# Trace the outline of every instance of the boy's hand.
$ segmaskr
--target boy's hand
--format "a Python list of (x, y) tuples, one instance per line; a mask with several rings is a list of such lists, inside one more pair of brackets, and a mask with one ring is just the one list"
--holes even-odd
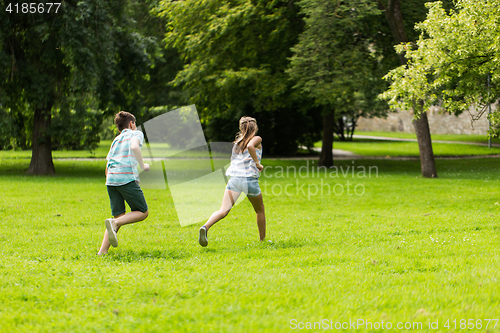
[(145, 163), (144, 162), (143, 170), (146, 172), (150, 170), (150, 168), (149, 164)]
[(256, 166), (260, 173), (262, 171), (264, 167), (259, 163), (256, 163)]

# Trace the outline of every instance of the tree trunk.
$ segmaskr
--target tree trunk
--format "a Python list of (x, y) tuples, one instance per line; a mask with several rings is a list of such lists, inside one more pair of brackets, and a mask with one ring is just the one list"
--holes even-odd
[(413, 124), (417, 137), (419, 148), (421, 163), (421, 169), (423, 177), (433, 178), (437, 178), (437, 172), (433, 153), (432, 144), (428, 121), (426, 112), (422, 112), (419, 119), (413, 120)]
[(352, 125), (350, 129), (349, 134), (348, 141), (353, 141), (353, 136), (355, 129), (357, 125), (357, 120), (360, 118), (358, 117), (353, 117), (352, 121)]
[(322, 144), (322, 148), (318, 164), (318, 166), (322, 166), (329, 167), (333, 166), (333, 145), (334, 123), (334, 113), (332, 112), (323, 116), (323, 129)]
[[(433, 152), (428, 120), (426, 112), (422, 112), (419, 119), (412, 122), (414, 126), (418, 142), (420, 154), (422, 174), (425, 177), (437, 178), (436, 167)], [(384, 10), (385, 15), (388, 22), (396, 44), (407, 43), (408, 40), (404, 30), (404, 23), (400, 5), (400, 0), (389, 0), (386, 8), (379, 0), (379, 3)], [(401, 65), (406, 65), (407, 60), (403, 54), (399, 54)]]
[(35, 109), (34, 117), (32, 151), (32, 156), (29, 168), (27, 172), (28, 174), (43, 175), (51, 175), (55, 174), (55, 171), (52, 158), (51, 140), (51, 136), (49, 132), (51, 120), (51, 112), (52, 106), (48, 104), (47, 106)]
[(344, 127), (343, 117), (339, 117), (338, 120), (333, 122), (334, 129), (333, 127), (334, 134), (337, 134), (339, 141), (346, 141), (344, 131), (345, 125)]
[[(384, 7), (384, 13), (390, 27), (395, 43), (396, 44), (407, 43), (408, 39), (405, 33), (403, 17), (401, 9), (399, 0), (389, 0), (387, 7)], [(403, 54), (399, 54), (400, 61), (402, 65), (406, 64), (407, 60)], [(383, 6), (380, 2), (379, 3)]]

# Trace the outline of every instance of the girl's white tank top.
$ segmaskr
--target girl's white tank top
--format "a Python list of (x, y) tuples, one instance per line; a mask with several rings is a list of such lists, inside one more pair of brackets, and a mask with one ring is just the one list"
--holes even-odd
[[(260, 174), (258, 169), (257, 169), (256, 165), (247, 149), (241, 153), (237, 153), (236, 150), (237, 145), (235, 143), (233, 146), (231, 160), (231, 164), (226, 172), (226, 176), (237, 177), (251, 177), (258, 178)], [(255, 150), (258, 158), (259, 164), (262, 157), (262, 144), (261, 148)]]

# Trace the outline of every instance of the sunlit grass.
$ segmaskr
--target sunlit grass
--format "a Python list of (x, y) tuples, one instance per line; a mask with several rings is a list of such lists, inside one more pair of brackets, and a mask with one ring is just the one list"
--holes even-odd
[[(365, 139), (353, 139), (353, 141), (334, 141), (333, 148), (352, 152), (355, 154), (365, 156), (387, 156), (391, 157), (406, 156), (419, 156), (419, 148), (417, 142), (409, 142), (389, 141)], [(500, 147), (495, 147), (489, 148), (486, 146), (446, 143), (438, 143), (434, 142), (432, 144), (434, 155), (439, 156), (454, 156), (493, 155), (500, 154)], [(315, 147), (320, 148), (322, 142), (316, 142)]]
[[(350, 142), (346, 142), (334, 141), (334, 149), (347, 150), (359, 155), (370, 156), (419, 156), (419, 148), (417, 142), (397, 142), (366, 140), (358, 140)], [(436, 143), (432, 144), (434, 155), (439, 156), (452, 156), (483, 155), (500, 154), (500, 148), (496, 147), (489, 148), (484, 146), (457, 144)]]
[[(168, 144), (156, 143), (149, 144), (144, 144), (142, 148), (142, 153), (144, 158), (163, 158), (165, 157), (184, 158), (188, 157), (205, 158), (208, 151), (208, 147), (203, 147), (187, 150), (180, 147), (172, 147)], [(102, 140), (95, 150), (56, 150), (52, 151), (53, 158), (58, 159), (62, 158), (66, 159), (75, 158), (97, 158), (99, 159), (106, 158), (113, 140)], [(31, 150), (0, 150), (0, 159), (30, 159), (32, 155)], [(231, 143), (223, 144), (219, 143), (216, 147), (218, 151), (211, 149), (210, 154), (214, 157), (225, 157), (230, 156), (231, 148)]]
[[(437, 160), (439, 179), (422, 179), (418, 161), (365, 160), (336, 162), (336, 168), (312, 176), (313, 161), (263, 160), (266, 170), (260, 181), (264, 194), (268, 227), (267, 242), (259, 243), (254, 214), (248, 200), (239, 205), (209, 233), (209, 247), (201, 248), (197, 243), (198, 224), (180, 228), (169, 190), (144, 190), (151, 214), (146, 221), (122, 228), (119, 235), (120, 245), (104, 258), (96, 256), (104, 230), (104, 219), (111, 215), (104, 182), (104, 161), (55, 161), (57, 175), (53, 177), (25, 176), (30, 159), (1, 159), (0, 178), (4, 186), (0, 200), (0, 332), (289, 332), (292, 318), (304, 323), (321, 320), (346, 321), (362, 318), (375, 322), (422, 322), (425, 328), (429, 320), (497, 318), (500, 303), (498, 210), (500, 200), (498, 164), (497, 159)], [(359, 172), (371, 166), (379, 170), (370, 177)], [(359, 193), (364, 186), (363, 196), (352, 192), (356, 185)]]
[[(487, 135), (485, 135), (449, 134), (432, 134), (431, 136), (432, 140), (455, 141), (467, 142), (488, 143)], [(356, 131), (355, 134), (358, 135), (385, 137), (397, 138), (416, 139), (416, 134), (414, 133), (393, 132), (373, 131)], [(500, 143), (500, 138), (495, 138), (491, 140), (494, 143)]]

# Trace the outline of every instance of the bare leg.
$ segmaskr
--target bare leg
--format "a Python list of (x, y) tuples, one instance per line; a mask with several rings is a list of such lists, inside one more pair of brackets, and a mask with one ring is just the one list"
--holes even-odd
[(138, 211), (133, 211), (123, 215), (122, 215), (117, 218), (115, 216), (115, 222), (118, 229), (122, 226), (128, 224), (134, 223), (142, 221), (148, 217), (149, 211), (143, 212), (145, 213)]
[[(142, 221), (147, 218), (149, 211), (143, 213), (139, 211), (133, 211), (126, 214), (122, 214), (114, 217), (115, 222), (118, 230), (123, 225)], [(100, 251), (99, 249), (98, 255), (107, 254), (110, 247), (107, 230), (105, 232), (101, 246)]]
[(218, 211), (214, 212), (208, 220), (204, 225), (208, 231), (211, 226), (212, 226), (220, 220), (226, 217), (239, 197), (240, 193), (226, 189), (224, 194), (223, 201), (221, 207)]
[[(105, 230), (104, 236), (102, 242), (101, 247), (98, 253), (98, 255), (102, 255), (107, 254), (110, 247), (110, 242), (109, 242), (107, 230)], [(125, 213), (123, 213), (123, 214), (115, 216), (114, 215), (114, 219), (116, 219), (120, 217), (125, 216)]]
[(256, 217), (258, 226), (260, 239), (261, 241), (265, 239), (266, 233), (266, 227), (265, 210), (263, 202), (262, 194), (257, 195), (259, 196), (252, 197), (248, 197), (248, 198), (252, 205), (257, 215)]

